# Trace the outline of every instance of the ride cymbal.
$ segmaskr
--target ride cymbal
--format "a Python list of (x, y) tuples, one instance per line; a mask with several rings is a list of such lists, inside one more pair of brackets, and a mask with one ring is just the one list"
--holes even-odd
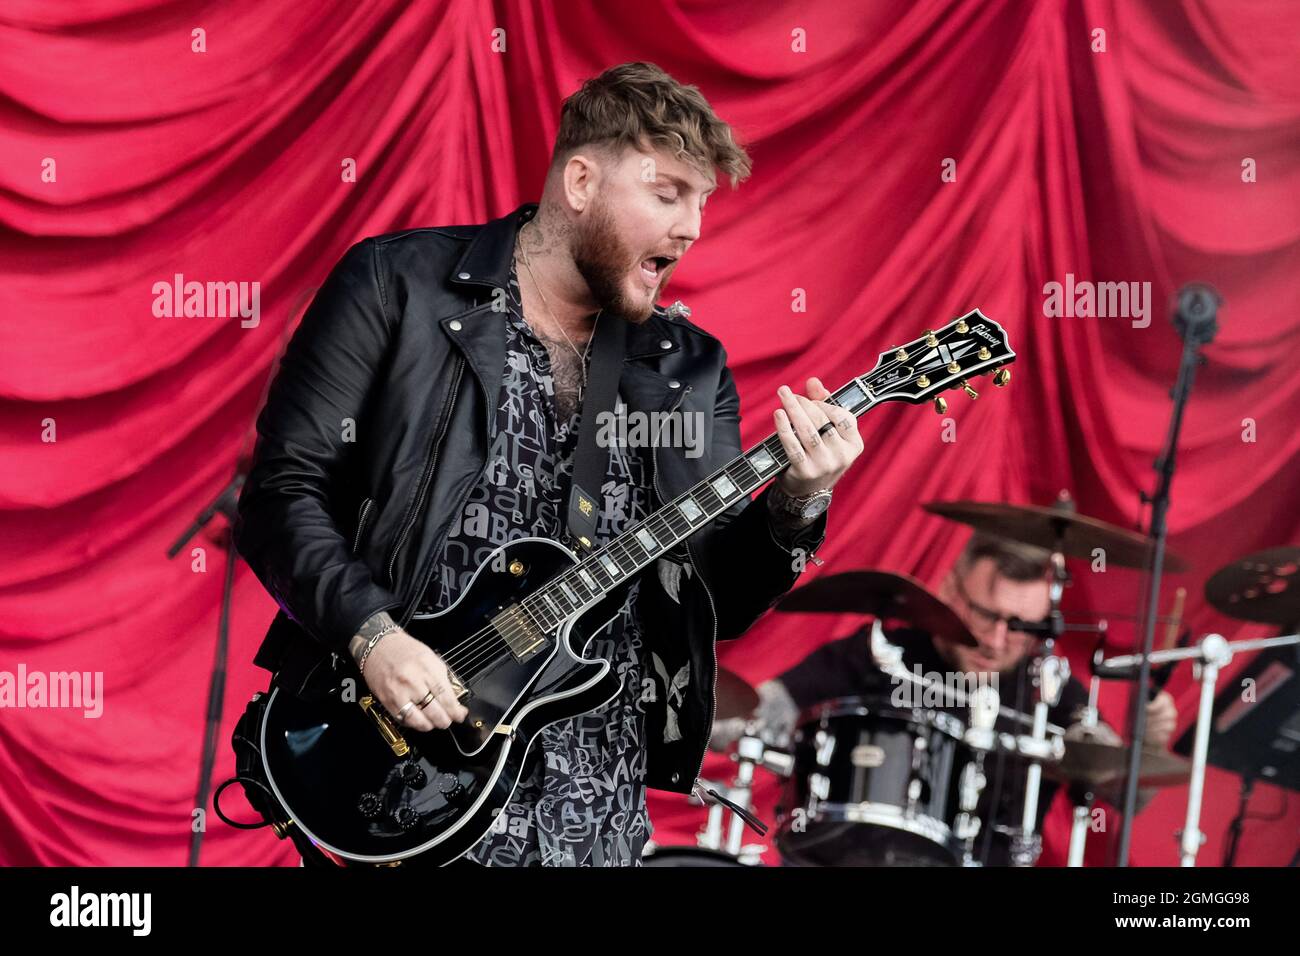
[(1300, 547), (1290, 546), (1259, 551), (1239, 559), (1217, 570), (1206, 583), (1204, 593), (1209, 603), (1224, 614), (1236, 619), (1286, 626), (1300, 622)]

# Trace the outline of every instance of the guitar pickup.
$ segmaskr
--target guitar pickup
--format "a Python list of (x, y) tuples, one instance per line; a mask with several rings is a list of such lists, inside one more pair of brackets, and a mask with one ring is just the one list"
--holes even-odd
[(511, 652), (516, 661), (521, 663), (546, 646), (548, 642), (547, 635), (537, 627), (530, 615), (520, 605), (512, 605), (504, 610), (493, 619), (493, 625)]

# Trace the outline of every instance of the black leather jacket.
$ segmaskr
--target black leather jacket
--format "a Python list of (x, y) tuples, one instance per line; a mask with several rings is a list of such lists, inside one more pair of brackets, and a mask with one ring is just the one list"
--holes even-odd
[[(506, 288), (518, 220), (535, 214), (535, 203), (486, 224), (415, 229), (368, 238), (352, 246), (327, 277), (286, 350), (259, 421), (255, 458), (239, 501), (236, 548), (281, 607), (254, 661), (275, 674), (277, 684), (304, 697), (325, 691), (356, 670), (345, 648), (365, 620), (384, 609), (405, 625), (424, 590), (449, 527), (481, 474), (491, 445), (505, 354), (505, 323), (492, 307), (494, 290)], [(717, 641), (739, 637), (799, 577), (797, 556), (776, 542), (762, 496), (750, 501), (740, 501), (678, 551), (687, 568), (664, 557), (644, 578), (637, 606), (647, 638), (673, 676), (689, 664), (684, 692), (650, 706), (676, 708), (677, 721), (651, 720), (650, 726), (675, 728), (648, 740), (648, 787), (689, 793), (701, 766), (712, 723)], [(721, 342), (703, 330), (658, 308), (645, 324), (631, 327), (620, 389), (630, 410), (703, 412), (705, 454), (690, 459), (682, 448), (655, 448), (656, 508), (740, 453), (738, 396)], [(797, 534), (792, 544), (810, 556), (824, 539), (826, 515)]]

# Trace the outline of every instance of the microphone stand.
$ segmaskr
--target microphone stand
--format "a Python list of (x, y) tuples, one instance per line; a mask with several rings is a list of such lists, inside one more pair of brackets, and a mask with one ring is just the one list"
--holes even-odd
[(1117, 865), (1128, 867), (1133, 821), (1136, 811), (1141, 754), (1146, 730), (1146, 705), (1150, 680), (1150, 656), (1153, 649), (1160, 588), (1166, 548), (1167, 522), (1177, 443), (1200, 356), (1200, 347), (1212, 341), (1217, 330), (1216, 315), (1221, 299), (1209, 286), (1189, 285), (1180, 290), (1173, 323), (1185, 342), (1173, 394), (1173, 413), (1164, 450), (1155, 464), (1158, 480), (1152, 503), (1150, 536), (1153, 540), (1151, 570), (1144, 611), (1140, 667), (1132, 700), (1131, 743), (1126, 774)]
[[(209, 684), (204, 741), (195, 806), (206, 810), (213, 768), (215, 763), (224, 702), (227, 668), (229, 625), (237, 554), (233, 538), (239, 493), (246, 476), (238, 469), (235, 475), (200, 513), (196, 519), (167, 550), (168, 559), (174, 558), (186, 544), (220, 512), (228, 518), (228, 524), (220, 539), (220, 546), (226, 550), (225, 570), (214, 660)], [(187, 866), (198, 866), (204, 826), (192, 830)]]

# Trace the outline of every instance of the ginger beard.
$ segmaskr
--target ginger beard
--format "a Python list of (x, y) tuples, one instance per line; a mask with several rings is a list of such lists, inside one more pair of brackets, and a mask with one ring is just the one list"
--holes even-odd
[[(638, 259), (620, 234), (607, 203), (599, 198), (594, 201), (586, 223), (578, 227), (569, 251), (575, 266), (587, 285), (599, 308), (604, 312), (616, 314), (634, 324), (642, 324), (650, 318), (654, 306), (676, 263), (656, 263), (658, 281), (651, 287), (641, 276), (643, 259)], [(629, 278), (638, 291), (629, 294)]]

